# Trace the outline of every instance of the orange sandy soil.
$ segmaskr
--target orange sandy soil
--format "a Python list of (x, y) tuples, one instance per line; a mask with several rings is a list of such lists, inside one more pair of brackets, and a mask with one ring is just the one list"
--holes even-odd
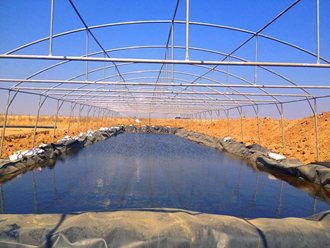
[[(312, 162), (316, 160), (316, 155), (314, 125), (314, 117), (309, 117), (302, 119), (290, 120), (284, 119), (285, 150), (283, 150), (282, 140), (281, 121), (278, 119), (272, 119), (267, 117), (259, 119), (261, 145), (266, 147), (274, 151), (285, 155), (290, 158), (297, 158), (306, 163)], [(217, 137), (232, 136), (235, 140), (250, 143), (258, 143), (258, 136), (257, 119), (253, 118), (243, 118), (242, 122), (243, 130), (243, 139), (241, 131), (241, 119), (229, 119), (229, 123), (226, 119), (216, 120), (202, 120), (146, 119), (142, 119), (140, 125), (157, 125), (183, 127), (187, 130), (203, 133), (210, 136)], [(102, 126), (128, 125), (130, 124), (137, 125), (133, 119), (115, 118), (117, 119), (105, 118), (95, 118), (93, 119), (81, 118), (80, 123), (78, 118), (71, 118), (70, 131), (68, 134), (69, 117), (60, 116), (55, 133), (52, 129), (37, 129), (35, 147), (41, 143), (49, 143), (58, 140), (67, 134), (73, 135), (89, 129), (97, 129)], [(18, 150), (31, 149), (33, 137), (33, 129), (7, 129), (2, 157), (7, 157), (14, 152)], [(318, 115), (319, 143), (320, 161), (330, 161), (330, 112), (326, 112)], [(9, 116), (7, 125), (34, 125), (36, 116)], [(54, 118), (49, 116), (41, 116), (38, 125), (54, 126)], [(2, 122), (0, 122), (0, 128), (2, 132)], [(0, 116), (1, 120), (4, 118)]]

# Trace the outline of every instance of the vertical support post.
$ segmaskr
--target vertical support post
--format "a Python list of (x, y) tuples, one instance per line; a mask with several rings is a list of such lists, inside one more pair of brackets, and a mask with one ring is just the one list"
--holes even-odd
[(283, 112), (284, 112), (283, 108), (283, 104), (281, 103), (280, 102), (280, 107), (278, 107), (277, 103), (276, 106), (279, 112), (281, 119), (281, 127), (282, 135), (282, 139), (283, 155), (285, 152), (285, 140), (284, 125), (284, 119)]
[[(85, 55), (86, 59), (88, 57), (89, 43), (89, 32), (87, 28), (86, 30), (86, 57)], [(85, 76), (86, 81), (88, 81), (88, 60), (86, 60)]]
[(215, 112), (215, 116), (214, 120), (215, 118), (215, 123), (218, 122), (219, 124), (220, 114), (220, 110), (216, 110)]
[(255, 111), (257, 122), (257, 129), (258, 131), (257, 130), (258, 140), (258, 144), (261, 145), (260, 130), (260, 126), (259, 113), (259, 109), (258, 105), (254, 106), (253, 107), (254, 111)]
[(55, 142), (55, 137), (57, 125), (59, 112), (61, 108), (63, 105), (64, 101), (61, 102), (61, 104), (59, 99), (57, 103), (57, 108), (55, 118), (54, 124), (53, 135), (53, 139)]
[(106, 113), (105, 121), (106, 125), (104, 126), (109, 127), (110, 125), (109, 124), (109, 120), (110, 112), (107, 108)]
[(317, 62), (319, 65), (320, 61), (320, 0), (316, 0), (316, 25), (317, 33), (316, 31), (317, 38), (316, 36), (317, 40)]
[(242, 107), (237, 107), (238, 113), (239, 111), (240, 119), (240, 123), (241, 137), (241, 141), (243, 141), (243, 120), (242, 111), (243, 113)]
[[(227, 65), (226, 70), (226, 84), (229, 84), (229, 76), (230, 70), (229, 65)], [(227, 57), (226, 60), (229, 61), (230, 61), (230, 57)]]
[(67, 134), (69, 135), (70, 134), (71, 120), (74, 109), (76, 105), (76, 103), (71, 103), (70, 115), (69, 116), (68, 127)]
[[(171, 59), (173, 62), (174, 58), (174, 22), (172, 22), (171, 27)], [(174, 63), (172, 63), (171, 66), (171, 81), (173, 85), (174, 83)]]
[(5, 141), (5, 134), (8, 118), (8, 114), (10, 106), (17, 95), (18, 93), (18, 91), (16, 91), (12, 98), (10, 95), (11, 95), (11, 91), (8, 91), (7, 105), (6, 105), (4, 118), (3, 123), (2, 134), (1, 138), (0, 155), (0, 159), (2, 154)]
[[(259, 61), (258, 60), (258, 33), (255, 37), (255, 62)], [(254, 84), (257, 84), (257, 72), (258, 66), (254, 66)]]
[[(168, 88), (167, 84), (168, 86), (168, 66), (169, 65), (165, 64), (165, 76), (164, 80), (166, 85), (165, 87), (166, 91)], [(165, 60), (169, 59), (168, 58), (168, 47), (166, 47)]]
[(319, 161), (320, 160), (319, 147), (318, 130), (318, 125), (317, 108), (317, 101), (315, 97), (314, 100), (314, 122), (315, 136), (316, 152), (316, 161)]
[(84, 107), (85, 106), (80, 104), (79, 106), (78, 121), (78, 131), (80, 134), (80, 129), (81, 117), (81, 113)]
[(115, 115), (115, 113), (113, 113), (110, 109), (109, 114), (109, 126), (113, 125), (111, 124), (112, 120), (112, 119)]
[[(86, 126), (87, 118), (86, 113), (84, 116), (84, 113), (81, 121), (82, 130), (85, 131), (86, 131)], [(83, 110), (86, 106), (87, 107), (88, 106), (84, 104)]]
[(313, 113), (314, 117), (314, 123), (315, 141), (316, 157), (316, 161), (318, 161), (320, 160), (319, 149), (318, 129), (318, 125), (317, 108), (317, 101), (315, 97), (314, 100), (314, 105), (311, 104), (310, 99), (307, 99), (307, 101)]
[(106, 117), (107, 109), (103, 109), (102, 116), (102, 123), (103, 125), (101, 126), (105, 127), (107, 126), (103, 124), (106, 123), (105, 119), (106, 121)]
[(227, 134), (229, 137), (230, 133), (230, 127), (229, 114), (229, 110), (224, 110), (225, 114), (227, 118)]
[(285, 153), (286, 149), (285, 139), (284, 126), (284, 108), (282, 103), (281, 105), (281, 118), (282, 134), (282, 138), (283, 150), (283, 154)]
[(50, 27), (49, 44), (49, 56), (52, 56), (53, 40), (53, 28), (54, 12), (54, 0), (51, 0), (50, 18)]
[[(106, 63), (104, 63), (103, 72), (103, 81), (107, 80), (106, 79)], [(106, 54), (104, 52), (104, 58), (106, 58)]]
[(190, 7), (190, 0), (186, 0), (186, 35), (185, 52), (185, 60), (189, 60), (189, 23)]
[[(119, 118), (119, 114), (117, 118), (117, 113), (116, 112), (112, 112), (111, 110), (110, 115), (110, 121), (111, 123), (112, 119)], [(127, 117), (127, 118), (129, 122), (130, 117)]]
[(209, 111), (209, 112), (211, 123), (213, 123), (213, 120), (212, 111)]
[(101, 126), (100, 124), (101, 128), (103, 125), (102, 125), (104, 122), (104, 115), (105, 109), (101, 108), (100, 111), (100, 120)]
[(102, 109), (98, 108), (98, 112), (97, 121), (97, 129), (99, 127), (100, 119), (101, 110)]
[(94, 105), (93, 111), (93, 115), (91, 119), (91, 121), (92, 125), (90, 126), (93, 126), (93, 130), (94, 128), (95, 116), (96, 112), (96, 108)]
[(109, 127), (109, 120), (110, 112), (108, 109), (106, 112), (106, 122), (105, 122), (107, 127)]
[(88, 106), (87, 118), (88, 122), (88, 130), (90, 128), (91, 124), (91, 117), (90, 119), (89, 115), (92, 109), (92, 106)]
[(41, 107), (42, 107), (45, 102), (47, 98), (47, 97), (46, 95), (44, 99), (42, 99), (42, 96), (40, 96), (39, 101), (37, 114), (34, 130), (33, 134), (32, 147), (33, 148), (35, 144), (35, 140), (37, 128), (39, 120)]

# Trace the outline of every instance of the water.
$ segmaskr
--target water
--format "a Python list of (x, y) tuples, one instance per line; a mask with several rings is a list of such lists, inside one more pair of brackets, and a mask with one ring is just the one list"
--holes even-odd
[(104, 211), (114, 209), (141, 208), (179, 208), (209, 213), (232, 215), (242, 217), (285, 217), (289, 216), (304, 217), (309, 216), (314, 213), (330, 209), (329, 204), (298, 189), (283, 181), (276, 179), (269, 174), (252, 169), (243, 162), (223, 153), (171, 135), (135, 134), (121, 134), (121, 135), (93, 145), (67, 157), (63, 160), (58, 160), (53, 168), (36, 169), (9, 181), (1, 186), (1, 196), (0, 209), (2, 213), (66, 213), (82, 211)]

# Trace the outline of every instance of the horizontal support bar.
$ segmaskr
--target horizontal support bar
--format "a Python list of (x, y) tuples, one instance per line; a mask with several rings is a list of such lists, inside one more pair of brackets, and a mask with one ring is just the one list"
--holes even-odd
[[(239, 92), (206, 92), (198, 91), (200, 92), (195, 91), (191, 92), (183, 91), (174, 91), (156, 90), (152, 91), (138, 90), (126, 90), (104, 89), (92, 89), (70, 88), (45, 88), (23, 87), (13, 87), (12, 90), (17, 90), (24, 89), (22, 90), (43, 91), (59, 91), (68, 92), (66, 91), (73, 92), (73, 91), (80, 92), (98, 92), (103, 93), (101, 92), (109, 93), (113, 92), (120, 93), (131, 93), (154, 94), (176, 94), (199, 95), (231, 95), (252, 96), (271, 96), (268, 94), (261, 93)], [(270, 95), (272, 96), (295, 97), (310, 97), (309, 95), (303, 94), (288, 94), (275, 93)]]
[[(99, 101), (100, 100), (105, 99), (116, 99), (120, 98), (125, 99), (130, 98), (133, 96), (131, 95), (104, 95), (104, 94), (100, 96), (99, 94), (77, 94), (73, 93), (71, 94), (66, 96), (62, 99), (70, 100), (74, 101), (80, 99), (86, 100), (90, 100), (93, 98), (68, 98), (73, 96), (77, 97), (98, 96)], [(234, 101), (232, 99), (224, 98), (214, 98), (192, 97), (175, 97), (165, 96), (159, 95), (161, 96), (157, 96), (157, 99), (161, 99), (168, 100), (174, 99), (198, 101), (203, 100), (207, 100), (211, 102), (219, 102), (217, 101), (226, 102), (230, 102)], [(262, 103), (266, 102), (273, 103), (278, 103), (278, 101), (266, 99), (235, 99), (236, 102), (258, 102)], [(136, 96), (135, 99), (137, 100), (141, 99), (142, 100), (152, 98), (150, 99), (156, 98), (153, 96)], [(60, 93), (53, 92), (48, 94), (49, 95), (62, 95), (64, 94)]]
[(124, 81), (126, 82), (110, 81), (93, 81), (71, 80), (63, 80), (41, 79), (18, 79), (0, 78), (0, 82), (19, 83), (48, 83), (61, 84), (65, 84), (72, 85), (70, 84), (87, 85), (104, 85), (127, 86), (159, 86), (182, 87), (216, 87), (222, 88), (226, 87), (237, 88), (272, 88), (279, 89), (283, 88), (288, 89), (330, 89), (330, 85), (270, 85), (266, 84), (260, 85), (254, 85), (246, 84), (248, 85), (236, 84), (223, 84), (217, 83), (219, 84), (201, 83), (163, 83), (141, 82), (130, 82)]
[(57, 56), (35, 55), (24, 55), (12, 54), (8, 55), (4, 54), (0, 54), (0, 59), (24, 59), (47, 60), (53, 60), (74, 61), (109, 62), (113, 63), (120, 62), (136, 63), (169, 64), (197, 65), (216, 65), (245, 66), (261, 66), (284, 67), (299, 67), (322, 68), (330, 68), (330, 64), (305, 63), (283, 62), (269, 62), (247, 61), (248, 62), (240, 61), (231, 61), (227, 60), (223, 61), (214, 61), (192, 60), (178, 60), (152, 59), (130, 58), (114, 58), (88, 57), (66, 56)]
[[(173, 111), (177, 110), (188, 111), (221, 111), (225, 109), (217, 108), (212, 108), (214, 109), (206, 108), (171, 108), (154, 108), (146, 107), (142, 107), (137, 110), (142, 111), (156, 111), (159, 113), (161, 113), (163, 111)], [(121, 112), (127, 110), (134, 112), (136, 112), (136, 110), (131, 108), (118, 108), (118, 111)]]
[[(236, 99), (234, 100), (226, 98), (221, 99), (217, 98), (199, 98), (201, 97), (193, 98), (179, 97), (157, 96), (158, 97), (152, 96), (144, 96), (142, 97), (134, 97), (135, 100), (139, 100), (152, 99), (156, 98), (160, 100), (171, 100), (176, 99), (174, 100), (180, 99), (184, 100), (197, 101), (205, 101), (205, 100), (211, 103), (214, 102), (233, 102), (231, 101), (240, 102), (246, 102), (250, 103), (252, 102), (256, 102), (265, 103), (263, 102), (272, 103), (278, 103), (278, 102), (274, 100), (260, 99)], [(62, 99), (75, 101), (80, 100), (84, 100), (88, 101), (94, 98), (69, 98), (67, 97), (80, 96), (98, 96), (98, 100), (103, 101), (101, 100), (115, 99), (119, 99), (128, 100), (133, 96), (129, 95), (103, 95), (101, 96), (97, 94), (71, 94)], [(48, 95), (63, 95), (60, 93), (51, 93)]]
[[(224, 105), (228, 105), (232, 104), (236, 105), (238, 104), (234, 101), (232, 101), (232, 103), (228, 101), (226, 102), (220, 102), (202, 101), (180, 101), (162, 100), (157, 100), (145, 101), (141, 101), (137, 100), (137, 102), (133, 104), (139, 103), (143, 103), (148, 104), (156, 103), (173, 104), (198, 104), (202, 103), (211, 104), (217, 105), (216, 104)], [(91, 99), (87, 100), (80, 100), (78, 99), (74, 101), (76, 102), (80, 102), (99, 103), (112, 103), (123, 102), (127, 102), (127, 99), (123, 99), (105, 100), (95, 100)], [(250, 102), (246, 102), (244, 103), (248, 103)], [(157, 97), (154, 98), (157, 99)]]
[[(180, 105), (199, 106), (202, 104), (207, 104), (212, 107), (215, 106), (224, 106), (222, 105), (231, 106), (236, 106), (239, 104), (235, 103), (219, 103), (201, 102), (178, 102), (160, 101), (152, 101), (148, 102), (138, 102), (134, 103), (134, 106), (141, 105), (148, 105), (152, 104), (163, 105), (169, 105), (173, 106)], [(125, 104), (128, 102), (123, 100), (121, 101), (87, 101), (90, 103), (97, 103), (109, 105), (112, 104)], [(82, 102), (80, 103), (85, 103), (85, 101), (81, 101)], [(79, 103), (80, 101), (76, 101)]]

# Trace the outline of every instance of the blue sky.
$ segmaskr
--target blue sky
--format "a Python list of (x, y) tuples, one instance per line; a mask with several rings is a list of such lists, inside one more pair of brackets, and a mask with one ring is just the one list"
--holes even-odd
[[(211, 0), (207, 1), (191, 0), (191, 21), (212, 23), (240, 28), (255, 31), (259, 29), (294, 1), (293, 0), (269, 1), (256, 0), (252, 1), (240, 0), (233, 1), (227, 0)], [(0, 52), (4, 53), (23, 44), (48, 36), (49, 30), (50, 1), (44, 0), (1, 0), (0, 15)], [(74, 3), (89, 26), (116, 22), (142, 20), (168, 20), (172, 18), (176, 1), (164, 1), (159, 0), (149, 1), (113, 1), (97, 0), (93, 1), (81, 0), (75, 0)], [(315, 53), (316, 47), (315, 19), (316, 15), (314, 0), (303, 0), (292, 9), (262, 33), (268, 35), (291, 42)], [(93, 30), (95, 35), (106, 49), (140, 45), (165, 45), (169, 30), (169, 24), (147, 24), (116, 27)], [(191, 25), (190, 46), (205, 48), (228, 53), (250, 36), (248, 35), (226, 30)], [(315, 58), (271, 41), (264, 39), (259, 39), (259, 57), (261, 61), (315, 62)], [(313, 84), (330, 85), (330, 75), (329, 70), (322, 69), (282, 68), (273, 68), (297, 83), (309, 85)], [(0, 63), (0, 76), (6, 78), (24, 78), (36, 71), (55, 62), (27, 61), (2, 61)], [(55, 0), (54, 34), (83, 27), (67, 0)], [(54, 39), (53, 55), (72, 55), (79, 56), (85, 53), (85, 33), (78, 33), (73, 35)], [(330, 59), (330, 18), (328, 14), (330, 10), (330, 1), (321, 0), (321, 55)], [(75, 62), (36, 77), (40, 78), (66, 79), (84, 72), (85, 63)], [(164, 58), (164, 49), (142, 49), (125, 52), (112, 52), (112, 57), (158, 58)], [(20, 96), (12, 107), (13, 113), (36, 113), (35, 107), (38, 99)], [(20, 51), (19, 54), (48, 54), (48, 42), (44, 42)], [(254, 40), (234, 54), (249, 60), (254, 60)], [(265, 72), (258, 71), (258, 79), (260, 83), (283, 84), (282, 80)], [(159, 70), (160, 65), (135, 65), (120, 68), (122, 73), (137, 70)], [(231, 67), (230, 71), (253, 81), (253, 68), (245, 68)], [(223, 59), (218, 55), (191, 51), (191, 59), (212, 60)], [(176, 25), (175, 32), (175, 45), (184, 46), (184, 25)], [(297, 107), (288, 107), (287, 115), (293, 117), (310, 114), (309, 110), (296, 112)], [(176, 20), (185, 20), (185, 1), (181, 0)], [(176, 66), (176, 70), (189, 71), (198, 74), (203, 73), (206, 69), (198, 68), (191, 69), (186, 66)], [(226, 77), (218, 73), (209, 73), (210, 78), (225, 81)], [(90, 41), (90, 53), (100, 50), (94, 41)], [(184, 51), (177, 49), (175, 59), (184, 59)], [(4, 106), (5, 96), (4, 92), (0, 91), (0, 106)], [(102, 72), (89, 76), (93, 80), (100, 79)], [(330, 110), (326, 102), (319, 107), (321, 111)], [(90, 69), (101, 67), (101, 63), (90, 64)], [(31, 108), (21, 103), (31, 99)], [(47, 114), (55, 103), (48, 103), (49, 110), (42, 110)], [(106, 73), (110, 75), (116, 71), (109, 69)], [(194, 79), (185, 75), (184, 79), (189, 80)], [(315, 91), (316, 95), (324, 93)], [(232, 77), (231, 82), (237, 82)]]

